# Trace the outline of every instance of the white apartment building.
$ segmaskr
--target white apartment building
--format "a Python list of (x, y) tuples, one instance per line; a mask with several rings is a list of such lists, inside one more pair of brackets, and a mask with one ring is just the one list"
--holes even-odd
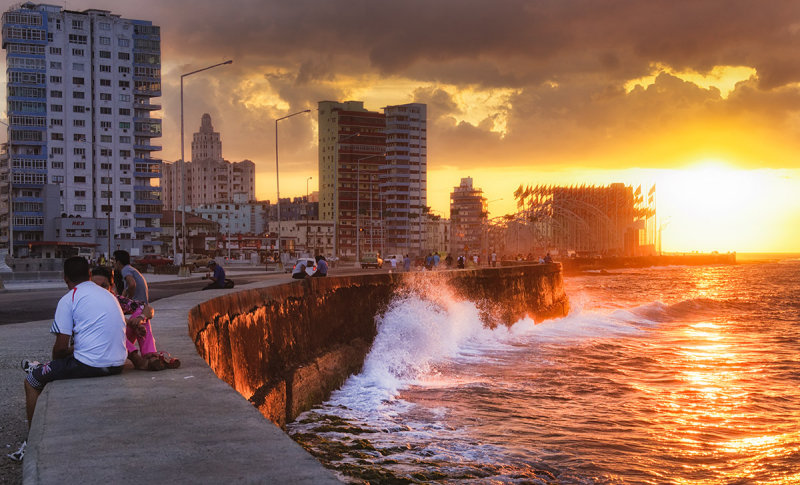
[(246, 202), (244, 203), (232, 203), (206, 204), (195, 207), (192, 212), (205, 219), (213, 221), (219, 224), (219, 230), (221, 234), (263, 234), (268, 230), (267, 219), (269, 211), (270, 202)]
[(10, 216), (0, 219), (5, 244), (11, 239), (15, 256), (67, 257), (74, 247), (93, 247), (99, 254), (123, 248), (134, 255), (158, 252), (161, 211), (161, 188), (152, 181), (160, 177), (161, 161), (150, 156), (162, 148), (150, 142), (161, 135), (161, 120), (151, 117), (151, 112), (162, 108), (150, 100), (161, 95), (160, 72), (160, 28), (147, 21), (126, 19), (105, 10), (68, 11), (58, 6), (28, 2), (9, 9), (2, 17), (2, 35), (7, 64), (7, 114), (9, 122), (7, 152), (3, 193), (11, 199)]
[(385, 165), (381, 166), (380, 175), (380, 187), (383, 206), (383, 223), (385, 227), (385, 244), (388, 252), (394, 254), (421, 254), (426, 250), (425, 235), (425, 217), (423, 217), (427, 203), (427, 122), (426, 105), (419, 103), (408, 104), (384, 107), (386, 118), (386, 150)]
[[(183, 205), (184, 195), (187, 208), (194, 208), (204, 205), (231, 203), (243, 197), (246, 201), (255, 201), (255, 164), (249, 160), (231, 163), (222, 158), (222, 144), (220, 133), (214, 131), (210, 114), (202, 114), (200, 130), (194, 134), (191, 146), (191, 161), (184, 164), (180, 161), (164, 164), (164, 203), (167, 210), (178, 209)], [(183, 175), (183, 184), (180, 183)]]

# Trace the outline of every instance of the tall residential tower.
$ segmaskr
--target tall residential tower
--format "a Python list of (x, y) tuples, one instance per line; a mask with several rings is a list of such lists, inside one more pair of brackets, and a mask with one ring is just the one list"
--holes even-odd
[(161, 160), (151, 158), (151, 153), (162, 148), (150, 142), (161, 135), (161, 120), (150, 116), (161, 107), (150, 100), (161, 95), (160, 72), (160, 28), (147, 21), (125, 19), (104, 10), (69, 11), (57, 6), (28, 2), (12, 8), (3, 14), (2, 40), (7, 60), (7, 113), (9, 124), (6, 163), (5, 193), (12, 201), (5, 219), (4, 236), (13, 238), (13, 254), (18, 256), (63, 257), (75, 253), (75, 247), (94, 248), (99, 254), (123, 248), (135, 255), (158, 252), (161, 206), (159, 183)]

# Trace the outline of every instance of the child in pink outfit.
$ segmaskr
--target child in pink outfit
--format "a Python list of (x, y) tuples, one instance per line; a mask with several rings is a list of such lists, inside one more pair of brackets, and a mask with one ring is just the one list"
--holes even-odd
[[(154, 314), (153, 308), (147, 304), (119, 295), (115, 295), (124, 314), (129, 316), (126, 321), (126, 348), (128, 352), (128, 357), (137, 369), (158, 371), (167, 368), (176, 368), (180, 366), (180, 361), (163, 352), (158, 352), (156, 346), (150, 322)], [(106, 267), (97, 267), (92, 272), (92, 281), (113, 293), (113, 273)], [(135, 348), (137, 342), (140, 349)]]

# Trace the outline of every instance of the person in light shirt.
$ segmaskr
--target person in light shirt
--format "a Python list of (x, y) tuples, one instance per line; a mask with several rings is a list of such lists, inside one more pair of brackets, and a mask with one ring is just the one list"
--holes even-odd
[(71, 257), (64, 261), (64, 280), (69, 290), (59, 301), (50, 331), (55, 337), (51, 361), (28, 367), (25, 383), (26, 407), (29, 426), (32, 420), (38, 398), (47, 383), (57, 380), (118, 375), (122, 370), (128, 353), (125, 344), (126, 322), (121, 308), (112, 294), (91, 281), (88, 261), (82, 257)]

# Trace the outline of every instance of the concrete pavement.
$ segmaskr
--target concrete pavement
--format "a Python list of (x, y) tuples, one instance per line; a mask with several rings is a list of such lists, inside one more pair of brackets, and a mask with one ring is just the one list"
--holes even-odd
[[(282, 282), (263, 281), (231, 290), (217, 290), (188, 293), (156, 301), (153, 328), (159, 350), (167, 351), (182, 361), (180, 369), (151, 372), (126, 369), (120, 376), (55, 382), (47, 385), (39, 400), (31, 427), (23, 469), (24, 483), (256, 483), (339, 483), (333, 473), (325, 468), (280, 429), (267, 420), (245, 399), (216, 376), (199, 356), (188, 336), (187, 314), (191, 307), (216, 295)], [(44, 329), (39, 338), (51, 345), (51, 338)], [(38, 327), (27, 327), (30, 332), (39, 332)], [(23, 373), (19, 371), (19, 393)], [(28, 355), (11, 357), (18, 361)]]

